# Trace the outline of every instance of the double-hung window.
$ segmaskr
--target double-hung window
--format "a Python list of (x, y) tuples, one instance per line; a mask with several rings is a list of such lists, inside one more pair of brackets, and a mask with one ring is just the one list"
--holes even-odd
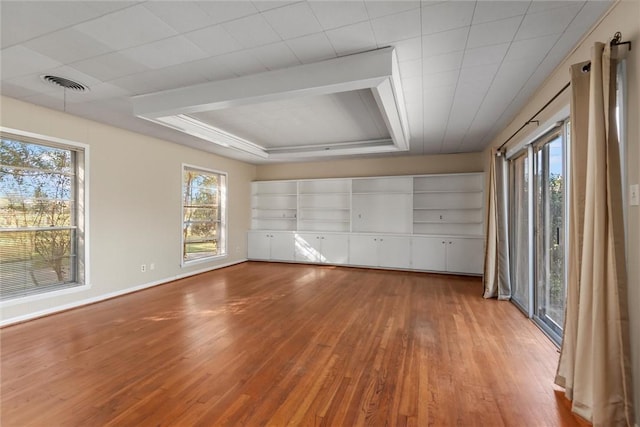
[(182, 212), (182, 265), (198, 261), (205, 261), (217, 257), (226, 256), (226, 197), (227, 175), (221, 172), (185, 165), (183, 169)]
[(85, 284), (84, 253), (86, 220), (84, 216), (85, 190), (85, 146), (68, 145), (58, 140), (39, 139), (27, 134), (2, 132), (0, 147), (0, 300), (7, 300), (55, 291)]

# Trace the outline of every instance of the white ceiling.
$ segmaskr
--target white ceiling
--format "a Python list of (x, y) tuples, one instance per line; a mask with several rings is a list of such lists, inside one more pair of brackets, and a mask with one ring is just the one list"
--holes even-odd
[[(91, 1), (1, 1), (1, 94), (131, 130), (254, 163), (267, 161), (150, 123), (132, 115), (132, 96), (291, 67), (387, 46), (396, 47), (410, 134), (410, 155), (481, 151), (511, 119), (536, 89), (612, 3), (607, 0), (573, 1), (299, 1), (147, 1), (143, 2)], [(251, 139), (257, 134), (274, 146), (331, 139), (330, 125), (365, 132), (372, 137), (385, 136), (376, 115), (349, 108), (368, 95), (334, 95), (311, 110), (300, 108), (306, 99), (280, 101), (274, 107), (291, 110), (291, 120), (305, 120), (310, 124), (307, 136), (287, 128), (287, 123), (279, 123), (263, 108), (258, 115), (251, 105), (207, 113), (209, 120), (232, 128), (236, 134)], [(41, 82), (41, 74), (54, 74), (87, 84), (91, 90), (83, 94), (67, 92), (65, 105), (62, 90)], [(356, 121), (346, 123), (346, 114)]]

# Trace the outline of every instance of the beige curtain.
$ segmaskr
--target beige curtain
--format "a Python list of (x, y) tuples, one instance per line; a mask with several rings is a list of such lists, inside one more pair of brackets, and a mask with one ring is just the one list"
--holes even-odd
[(489, 187), (487, 205), (487, 216), (486, 239), (484, 273), (484, 298), (497, 298), (501, 300), (508, 300), (511, 296), (511, 285), (510, 281), (507, 219), (508, 217), (507, 202), (506, 161), (504, 156), (498, 156), (496, 150), (492, 150), (492, 155), (489, 172)]
[(590, 72), (583, 63), (571, 66), (572, 110), (570, 201), (570, 222), (567, 302), (563, 344), (555, 383), (565, 388), (566, 396), (572, 400), (572, 410), (597, 426), (632, 426), (633, 414), (629, 347), (626, 273), (620, 173), (617, 133), (615, 126), (615, 73), (616, 61), (612, 58), (610, 46), (597, 42), (592, 51)]

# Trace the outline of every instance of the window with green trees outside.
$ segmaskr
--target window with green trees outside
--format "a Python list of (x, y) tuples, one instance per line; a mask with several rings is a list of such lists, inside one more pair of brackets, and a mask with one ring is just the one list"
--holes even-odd
[(48, 292), (83, 284), (84, 274), (81, 268), (83, 251), (83, 229), (84, 219), (78, 216), (82, 210), (84, 163), (84, 151), (78, 148), (46, 143), (3, 133), (0, 145), (0, 299), (5, 300)]
[(223, 173), (189, 166), (183, 166), (183, 197), (182, 214), (183, 218), (182, 231), (182, 260), (184, 264), (226, 255), (226, 195), (227, 175)]

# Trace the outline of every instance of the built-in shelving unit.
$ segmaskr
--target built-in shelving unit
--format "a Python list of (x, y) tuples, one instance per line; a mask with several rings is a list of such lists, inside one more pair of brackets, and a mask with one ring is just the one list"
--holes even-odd
[(298, 209), (297, 202), (298, 194), (296, 181), (265, 181), (252, 183), (252, 229), (261, 230), (290, 230), (292, 231), (297, 229), (297, 215)]
[(351, 179), (337, 179), (335, 180), (308, 180), (299, 182), (298, 207), (298, 231), (339, 231), (346, 232), (350, 231), (351, 193)]
[(483, 197), (484, 175), (480, 173), (471, 173), (469, 174), (458, 174), (419, 176), (413, 178), (413, 234), (482, 236), (483, 218)]
[(482, 274), (483, 262), (483, 197), (484, 173), (463, 174), (295, 180), (254, 182), (252, 189), (252, 229), (249, 233), (249, 258), (253, 259), (407, 269), (468, 274)]

